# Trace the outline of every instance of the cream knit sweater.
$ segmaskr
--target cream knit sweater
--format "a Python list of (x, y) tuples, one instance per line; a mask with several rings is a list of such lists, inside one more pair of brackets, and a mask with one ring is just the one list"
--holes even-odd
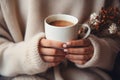
[[(33, 75), (39, 73), (44, 72), (49, 68), (50, 68), (49, 64), (44, 62), (41, 58), (38, 52), (38, 44), (40, 39), (45, 36), (44, 31), (43, 22), (44, 18), (51, 14), (62, 13), (73, 15), (79, 19), (80, 23), (82, 23), (89, 17), (91, 13), (96, 12), (98, 13), (101, 8), (104, 4), (104, 0), (0, 0), (0, 74), (4, 76), (7, 76), (12, 77), (17, 75), (24, 74)], [(91, 67), (97, 67), (108, 70), (111, 70), (113, 66), (115, 57), (119, 49), (119, 47), (114, 40), (110, 39), (105, 39), (101, 38), (101, 39), (93, 35), (92, 34), (89, 38), (91, 41), (94, 47), (94, 54), (91, 60), (89, 60), (86, 64), (82, 65), (75, 64), (80, 68)], [(35, 79), (30, 78), (33, 80)]]

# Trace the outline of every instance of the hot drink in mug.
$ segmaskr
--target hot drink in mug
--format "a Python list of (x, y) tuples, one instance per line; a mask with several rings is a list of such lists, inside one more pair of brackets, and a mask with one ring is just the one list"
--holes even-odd
[(88, 37), (90, 33), (91, 29), (90, 28), (87, 24), (83, 24), (81, 27), (78, 23), (78, 19), (75, 17), (71, 15), (63, 14), (53, 14), (55, 15), (51, 15), (47, 17), (44, 21), (45, 29), (45, 34), (47, 39), (59, 41), (66, 42), (72, 40), (77, 39), (78, 34), (78, 30), (81, 28), (86, 29), (87, 27), (87, 31), (83, 37), (84, 38)]

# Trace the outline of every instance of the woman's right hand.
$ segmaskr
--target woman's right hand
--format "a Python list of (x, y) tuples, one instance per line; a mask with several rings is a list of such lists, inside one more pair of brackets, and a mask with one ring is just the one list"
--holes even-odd
[(40, 40), (39, 51), (39, 52), (41, 56), (44, 61), (50, 63), (51, 66), (56, 66), (60, 63), (65, 59), (65, 52), (63, 52), (62, 45), (63, 47), (63, 42), (56, 41), (50, 40), (44, 38)]

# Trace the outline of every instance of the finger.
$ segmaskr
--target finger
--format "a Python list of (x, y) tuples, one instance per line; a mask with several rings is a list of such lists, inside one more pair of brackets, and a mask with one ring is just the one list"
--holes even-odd
[(69, 60), (72, 62), (76, 64), (82, 65), (86, 63), (88, 61), (76, 60)]
[(64, 49), (64, 52), (72, 54), (76, 54), (81, 55), (79, 54), (85, 55), (90, 54), (94, 52), (93, 46), (90, 46), (88, 47), (75, 48), (68, 48)]
[(62, 42), (56, 41), (46, 39), (42, 38), (44, 39), (41, 39), (40, 44), (40, 46), (49, 47), (58, 48), (62, 48), (63, 43)]
[(83, 60), (88, 61), (91, 57), (91, 55), (74, 55), (68, 54), (70, 55), (66, 55), (66, 58), (70, 60), (80, 60), (85, 61)]
[(53, 62), (55, 63), (50, 63), (49, 66), (54, 67), (60, 64), (60, 62), (55, 62), (57, 63)]
[(45, 62), (54, 63), (55, 62), (59, 62), (63, 61), (65, 57), (60, 57), (48, 56), (44, 56), (42, 57)]
[(82, 47), (86, 46), (89, 46), (91, 43), (89, 39), (79, 39), (81, 40), (74, 41), (71, 43), (73, 47), (74, 46), (84, 46)]
[(74, 40), (69, 42), (66, 42), (66, 44), (63, 44), (63, 47), (75, 47), (82, 46), (83, 47), (88, 46), (92, 43), (88, 40), (90, 39), (82, 39), (78, 40)]
[(64, 50), (60, 50), (51, 48), (40, 48), (40, 52), (39, 50), (40, 54), (50, 56), (65, 56), (65, 52), (62, 51)]

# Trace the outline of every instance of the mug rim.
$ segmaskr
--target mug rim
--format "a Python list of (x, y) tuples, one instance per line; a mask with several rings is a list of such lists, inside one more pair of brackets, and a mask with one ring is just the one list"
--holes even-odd
[[(72, 27), (78, 24), (78, 20), (75, 16), (66, 14), (53, 14), (48, 16), (44, 19), (44, 23), (51, 26), (48, 27), (61, 28), (65, 28)], [(66, 16), (69, 17), (74, 18), (75, 22), (69, 21), (71, 20), (59, 19), (62, 20), (68, 21), (73, 23), (73, 25), (66, 26), (62, 27), (54, 26), (55, 25), (51, 25), (47, 22), (49, 22), (48, 19), (54, 17), (58, 16), (58, 15), (62, 16)], [(54, 19), (53, 21), (55, 21)], [(57, 20), (57, 19), (56, 18), (56, 20)], [(52, 21), (51, 20), (51, 22), (52, 22)]]

